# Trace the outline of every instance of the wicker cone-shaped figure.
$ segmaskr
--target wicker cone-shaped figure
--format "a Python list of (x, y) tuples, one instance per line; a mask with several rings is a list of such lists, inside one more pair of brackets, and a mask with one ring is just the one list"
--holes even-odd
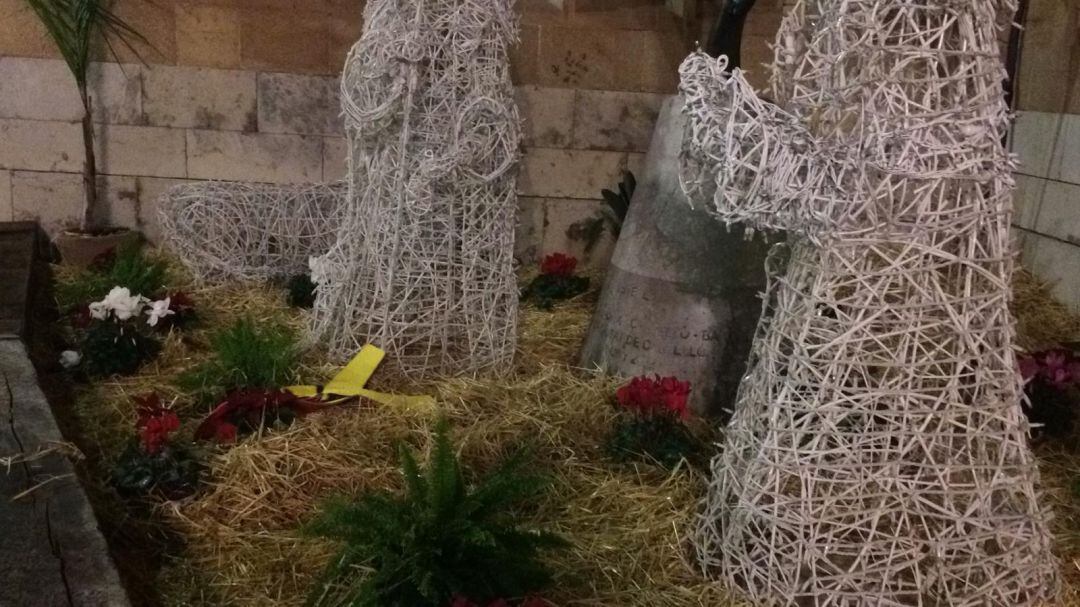
[(1018, 606), (1054, 598), (1057, 572), (1021, 406), (1021, 389), (1012, 347), (1014, 329), (1007, 307), (1012, 260), (1007, 240), (1011, 206), (1011, 160), (1001, 145), (1008, 117), (1003, 102), (995, 20), (1014, 8), (999, 0), (802, 0), (786, 18), (779, 34), (773, 88), (782, 109), (759, 99), (738, 70), (728, 73), (724, 61), (693, 54), (680, 69), (689, 118), (683, 158), (683, 182), (692, 199), (706, 201), (720, 218), (793, 233), (787, 269), (771, 281), (762, 322), (722, 453), (715, 460), (696, 540), (705, 571), (720, 574), (758, 603), (808, 605)]
[(517, 292), (512, 260), (516, 202), (515, 175), (520, 129), (509, 73), (507, 50), (517, 31), (509, 0), (370, 0), (365, 10), (365, 31), (347, 59), (342, 79), (342, 101), (349, 146), (349, 207), (336, 244), (327, 254), (312, 261), (313, 277), (319, 286), (312, 334), (338, 357), (349, 356), (368, 340), (388, 351), (388, 361), (408, 374), (501, 371), (508, 367), (515, 347)]

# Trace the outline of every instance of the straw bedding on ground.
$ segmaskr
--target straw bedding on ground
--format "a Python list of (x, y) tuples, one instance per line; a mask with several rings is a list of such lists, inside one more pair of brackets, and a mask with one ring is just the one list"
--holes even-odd
[[(595, 302), (595, 291), (548, 312), (522, 308), (520, 350), (514, 371), (507, 377), (483, 379), (438, 379), (418, 384), (376, 373), (372, 388), (435, 395), (439, 412), (396, 409), (367, 403), (309, 417), (284, 430), (264, 432), (230, 448), (207, 447), (208, 487), (188, 500), (160, 505), (164, 520), (180, 534), (185, 545), (163, 571), (159, 586), (168, 605), (282, 606), (303, 604), (310, 585), (336, 548), (331, 542), (307, 537), (299, 530), (327, 496), (401, 486), (394, 447), (401, 441), (422, 449), (428, 444), (436, 416), (445, 414), (452, 422), (454, 439), (469, 470), (480, 474), (513, 448), (529, 444), (539, 466), (552, 477), (550, 493), (520, 512), (527, 524), (559, 532), (572, 541), (572, 548), (551, 557), (558, 583), (545, 596), (558, 606), (711, 606), (740, 604), (718, 586), (703, 580), (687, 557), (694, 508), (704, 486), (699, 471), (687, 466), (670, 473), (654, 466), (616, 464), (605, 458), (600, 445), (614, 415), (610, 400), (618, 381), (575, 368), (575, 359)], [(179, 279), (196, 300), (202, 320), (195, 330), (170, 335), (159, 358), (136, 376), (98, 383), (80, 391), (75, 408), (89, 438), (101, 447), (96, 456), (101, 477), (131, 434), (136, 413), (129, 397), (154, 390), (176, 405), (189, 433), (202, 413), (173, 386), (173, 378), (206, 358), (209, 332), (241, 316), (284, 323), (301, 331), (304, 313), (286, 309), (282, 289), (269, 286), (201, 287)], [(1066, 582), (1066, 603), (1080, 605), (1080, 499), (1072, 491), (1080, 460), (1070, 448), (1039, 444), (1047, 495), (1056, 510), (1055, 529)], [(1045, 287), (1026, 274), (1018, 275), (1015, 307), (1022, 346), (1038, 348), (1080, 334), (1080, 320), (1050, 298)], [(300, 378), (311, 383), (326, 380), (336, 369), (313, 352), (303, 362)]]

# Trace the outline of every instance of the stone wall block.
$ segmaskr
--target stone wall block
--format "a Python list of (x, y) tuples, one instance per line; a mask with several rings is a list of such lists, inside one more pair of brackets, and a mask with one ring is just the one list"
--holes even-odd
[(600, 199), (602, 188), (609, 188), (618, 181), (627, 159), (624, 153), (534, 148), (526, 151), (522, 160), (518, 188), (520, 195), (554, 198)]
[(1060, 127), (1042, 144), (1046, 146), (1053, 146), (1053, 156), (1050, 168), (1050, 178), (1073, 184), (1080, 184), (1080, 114), (1063, 114), (1057, 116), (1060, 121)]
[(178, 63), (182, 65), (205, 66), (224, 68), (236, 68), (242, 66), (241, 39), (241, 24), (240, 11), (237, 7), (223, 6), (204, 6), (183, 3), (176, 5), (176, 40)]
[(329, 68), (328, 51), (329, 26), (325, 17), (314, 13), (296, 10), (265, 10), (247, 9), (241, 13), (241, 56), (244, 67), (283, 71), (313, 73), (328, 73)]
[(1017, 172), (1037, 177), (1048, 177), (1050, 170), (1050, 166), (1054, 151), (1052, 143), (1061, 120), (1061, 115), (1043, 112), (1025, 111), (1018, 113), (1012, 128), (1009, 141), (1013, 153), (1017, 154), (1019, 163)]
[(643, 30), (590, 30), (585, 36), (580, 29), (567, 27), (544, 27), (541, 39), (537, 82), (542, 85), (569, 88), (674, 93), (678, 82), (677, 68), (686, 54), (687, 49), (680, 37), (666, 32)]
[(521, 264), (537, 263), (543, 244), (545, 216), (545, 198), (523, 197), (518, 197), (518, 207), (514, 257)]
[(256, 76), (255, 72), (166, 66), (157, 66), (144, 72), (144, 112), (150, 125), (159, 126), (239, 131), (253, 131), (256, 127)]
[(11, 171), (0, 170), (0, 221), (12, 221), (14, 217), (13, 213), (12, 198), (12, 190)]
[(588, 149), (645, 152), (648, 148), (659, 111), (665, 97), (658, 94), (583, 90), (578, 92), (574, 110), (574, 130), (572, 147), (579, 149)]
[(1038, 207), (1034, 228), (1036, 232), (1070, 242), (1074, 245), (1080, 246), (1080, 185), (1050, 180), (1046, 180), (1043, 185), (1043, 192)]
[(346, 179), (347, 174), (347, 165), (348, 147), (347, 140), (342, 137), (324, 137), (322, 151), (323, 181), (333, 181)]
[(319, 182), (322, 177), (322, 141), (320, 137), (294, 135), (228, 132), (203, 130), (188, 130), (187, 138), (188, 176), (193, 178), (284, 183)]
[(574, 120), (575, 98), (576, 93), (573, 89), (551, 88), (526, 85), (515, 88), (515, 95), (519, 110), (523, 120), (523, 145), (530, 147), (536, 146), (553, 148), (566, 147), (571, 143)]
[(47, 171), (76, 172), (81, 171), (85, 157), (81, 126), (73, 122), (37, 121), (9, 119), (0, 119), (0, 168)]
[[(65, 62), (58, 60), (15, 57), (0, 57), (0, 118), (12, 118), (36, 120), (80, 121), (84, 112), (74, 80)], [(93, 63), (88, 71), (88, 85), (91, 96), (95, 121), (124, 124), (139, 124), (141, 116), (140, 66), (109, 63)]]
[(184, 130), (159, 127), (112, 125), (104, 125), (98, 132), (95, 139), (98, 171), (103, 174), (120, 175), (141, 175), (165, 177), (184, 177), (187, 173), (186, 166), (185, 139)]
[(604, 204), (597, 200), (548, 199), (545, 203), (545, 222), (540, 257), (558, 252), (564, 253), (576, 257), (581, 267), (588, 269), (601, 269), (607, 266), (613, 252), (615, 242), (610, 233), (602, 227), (600, 220)]
[(148, 177), (141, 176), (136, 178), (136, 187), (137, 195), (135, 209), (135, 225), (149, 241), (156, 243), (161, 243), (161, 233), (157, 210), (159, 200), (166, 190), (172, 186), (190, 182), (189, 180)]
[[(11, 194), (14, 220), (37, 220), (49, 234), (54, 235), (61, 230), (78, 224), (84, 202), (82, 178), (79, 174), (67, 173), (14, 171), (11, 176)], [(106, 226), (137, 228), (137, 189), (136, 178), (128, 176), (99, 176), (97, 183), (99, 208), (95, 218)]]
[(269, 133), (287, 133), (344, 136), (344, 126), (341, 111), (339, 78), (334, 77), (279, 73), (259, 73), (258, 78), (258, 131)]

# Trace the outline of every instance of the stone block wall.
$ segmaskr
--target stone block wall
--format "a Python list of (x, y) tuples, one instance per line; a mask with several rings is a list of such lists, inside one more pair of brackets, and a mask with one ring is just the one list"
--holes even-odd
[[(154, 46), (138, 49), (144, 63), (122, 48), (118, 64), (103, 53), (92, 74), (103, 217), (113, 224), (137, 227), (156, 238), (155, 200), (166, 187), (183, 181), (214, 179), (292, 183), (338, 179), (344, 175), (345, 149), (339, 112), (337, 76), (348, 50), (361, 33), (363, 0), (118, 0), (118, 9)], [(587, 252), (580, 225), (600, 211), (600, 189), (615, 187), (623, 170), (640, 167), (662, 98), (676, 90), (678, 64), (708, 28), (710, 0), (517, 0), (521, 18), (520, 44), (512, 52), (512, 68), (526, 131), (520, 181), (519, 257), (526, 263), (549, 251), (569, 251), (594, 266), (604, 265), (612, 247), (604, 238)], [(75, 220), (82, 202), (80, 108), (71, 77), (23, 0), (0, 0), (0, 220), (39, 218), (52, 233)], [(745, 31), (744, 64), (761, 83), (765, 72), (756, 64), (769, 59), (768, 47), (780, 17), (780, 0), (759, 0)]]
[(1015, 213), (1013, 222), (1023, 265), (1041, 278), (1053, 284), (1055, 296), (1080, 311), (1080, 211), (1080, 0), (1030, 0), (1018, 77), (1017, 115), (1010, 141), (1012, 151), (1018, 155), (1020, 166), (1016, 175)]

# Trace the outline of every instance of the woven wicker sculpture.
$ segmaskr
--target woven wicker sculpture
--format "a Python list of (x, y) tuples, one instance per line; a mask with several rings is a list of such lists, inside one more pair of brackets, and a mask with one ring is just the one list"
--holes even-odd
[(368, 339), (388, 351), (388, 358), (408, 373), (498, 371), (507, 368), (515, 348), (517, 291), (512, 258), (516, 208), (515, 175), (520, 129), (509, 74), (507, 50), (517, 31), (509, 0), (371, 0), (365, 8), (365, 32), (348, 57), (342, 79), (342, 100), (349, 145), (349, 204), (340, 237), (329, 253), (313, 262), (313, 278), (319, 285), (312, 333), (337, 356), (348, 356)]
[(242, 280), (264, 280), (307, 272), (310, 256), (325, 253), (333, 243), (343, 215), (346, 189), (344, 183), (285, 185), (254, 183), (213, 181), (172, 186), (158, 200), (158, 215), (165, 244), (173, 251), (197, 278), (207, 281)]
[(1007, 308), (1012, 260), (1007, 238), (1011, 212), (1012, 162), (1001, 145), (1008, 118), (1002, 95), (996, 16), (1014, 9), (1006, 0), (801, 0), (786, 18), (778, 37), (773, 89), (784, 110), (757, 97), (739, 71), (727, 72), (725, 62), (695, 53), (680, 68), (689, 121), (684, 145), (684, 185), (693, 200), (706, 201), (719, 218), (793, 233), (785, 274), (775, 277), (723, 452), (715, 460), (696, 543), (704, 569), (743, 589), (755, 602), (786, 605), (908, 605), (943, 606), (1034, 605), (1054, 597), (1057, 576), (1044, 509), (1038, 502), (1036, 465), (1028, 445), (1012, 345), (1014, 329)]

